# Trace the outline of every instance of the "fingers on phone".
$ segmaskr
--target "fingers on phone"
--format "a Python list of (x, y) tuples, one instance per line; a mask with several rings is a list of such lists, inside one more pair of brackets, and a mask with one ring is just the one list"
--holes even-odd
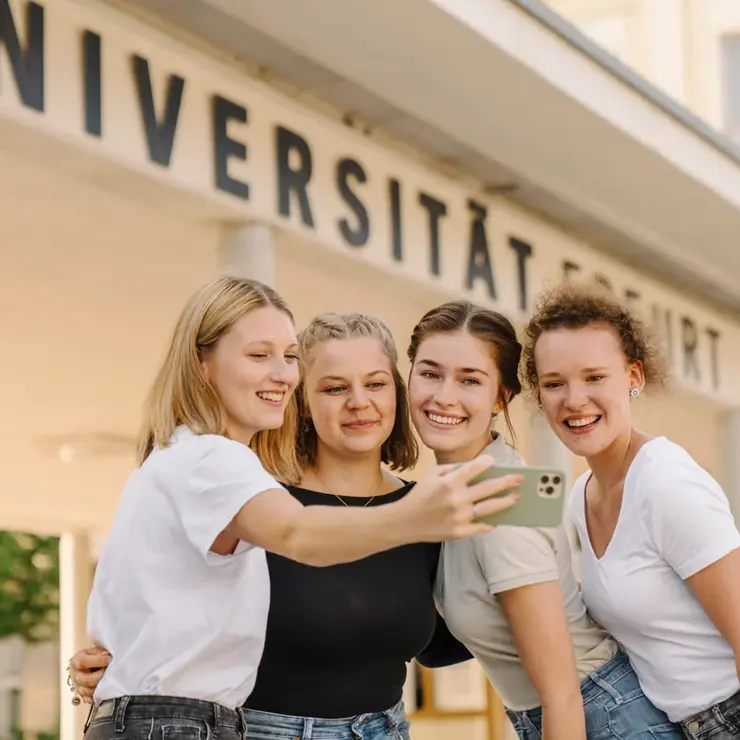
[(475, 514), (478, 519), (495, 514), (512, 507), (520, 500), (518, 494), (507, 494), (509, 495), (493, 498), (489, 498), (485, 500), (477, 502), (475, 506)]
[(517, 487), (524, 481), (523, 475), (516, 475), (512, 474), (495, 478), (486, 479), (468, 488), (468, 495), (471, 501), (476, 502), (500, 494)]

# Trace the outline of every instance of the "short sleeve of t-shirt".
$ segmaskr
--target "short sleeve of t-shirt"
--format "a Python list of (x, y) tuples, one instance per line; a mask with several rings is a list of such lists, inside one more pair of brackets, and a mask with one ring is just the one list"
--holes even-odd
[(490, 591), (492, 595), (528, 585), (559, 580), (559, 572), (553, 543), (544, 530), (531, 528), (508, 526), (501, 526), (488, 533), (476, 537), (477, 558), (482, 568)]
[(257, 494), (269, 489), (282, 488), (278, 482), (266, 471), (253, 451), (244, 444), (215, 435), (202, 435), (188, 440), (181, 453), (189, 455), (189, 464), (184, 466), (183, 475), (171, 492), (171, 498), (183, 525), (187, 538), (195, 548), (207, 557), (215, 539), (229, 524), (242, 507)]
[(719, 484), (688, 455), (676, 453), (672, 459), (651, 461), (644, 475), (638, 478), (639, 494), (644, 510), (648, 532), (660, 554), (679, 576), (685, 580), (723, 557), (740, 546), (740, 537), (726, 497)]

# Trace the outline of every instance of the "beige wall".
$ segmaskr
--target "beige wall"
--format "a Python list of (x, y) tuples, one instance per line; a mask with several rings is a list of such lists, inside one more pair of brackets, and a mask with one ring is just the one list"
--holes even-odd
[(583, 31), (588, 36), (657, 86), (717, 128), (723, 129), (723, 86), (721, 60), (721, 39), (724, 34), (740, 32), (740, 4), (734, 0), (545, 0), (549, 5)]

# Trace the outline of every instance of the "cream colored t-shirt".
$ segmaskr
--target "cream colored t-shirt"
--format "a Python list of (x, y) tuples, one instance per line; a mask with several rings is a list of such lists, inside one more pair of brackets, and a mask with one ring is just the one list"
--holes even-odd
[[(579, 675), (582, 679), (616, 655), (618, 648), (614, 640), (589, 618), (572, 572), (569, 543), (563, 528), (543, 529), (501, 526), (489, 533), (462, 540), (448, 542), (443, 545), (437, 577), (437, 602), (453, 635), (465, 645), (479, 662), (508, 709), (518, 711), (539, 707), (541, 702), (522, 665), (510, 630), (496, 595), (522, 586), (560, 580), (566, 613), (571, 630)], [(525, 465), (523, 459), (499, 436), (483, 451), (501, 465)]]

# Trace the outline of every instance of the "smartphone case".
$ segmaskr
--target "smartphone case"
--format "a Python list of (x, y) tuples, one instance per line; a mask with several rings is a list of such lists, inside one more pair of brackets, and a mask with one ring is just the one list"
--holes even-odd
[(520, 497), (518, 503), (504, 511), (487, 517), (483, 517), (478, 520), (494, 525), (501, 525), (535, 527), (556, 527), (562, 523), (565, 494), (565, 477), (562, 471), (546, 468), (507, 466), (494, 466), (471, 481), (470, 485), (488, 478), (496, 478), (511, 474), (524, 476), (523, 482), (515, 488), (501, 494), (518, 493)]

